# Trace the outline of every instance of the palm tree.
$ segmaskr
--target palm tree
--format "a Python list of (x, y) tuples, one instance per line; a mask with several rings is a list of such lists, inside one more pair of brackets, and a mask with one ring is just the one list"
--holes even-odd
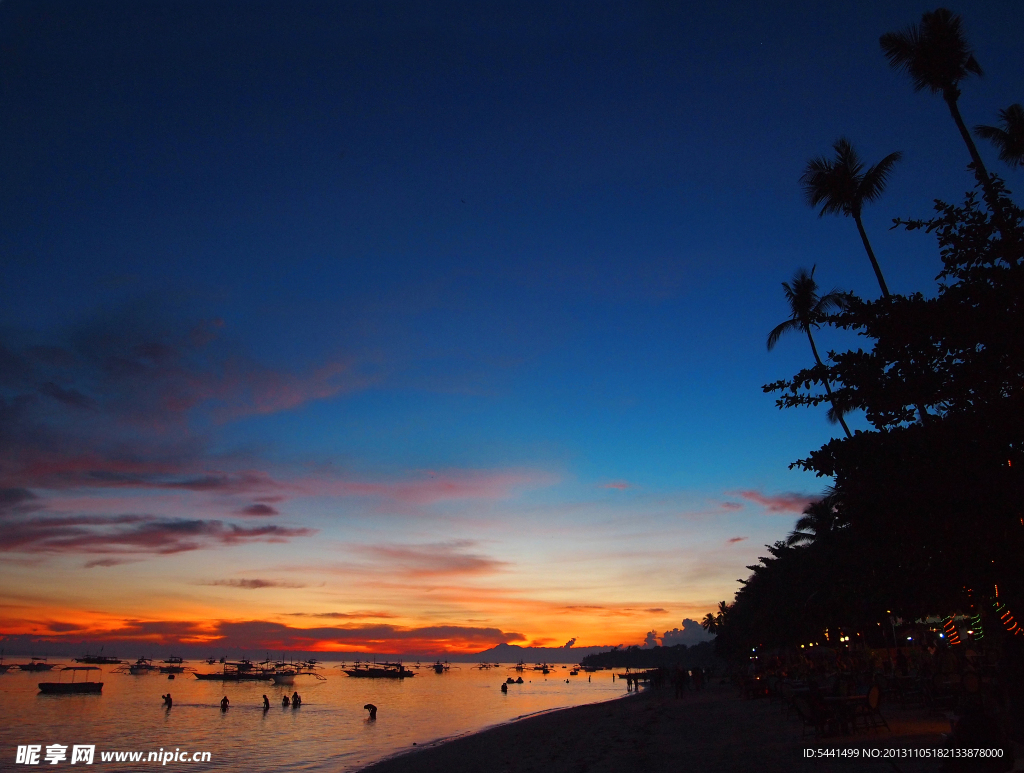
[(838, 528), (838, 514), (836, 508), (838, 501), (838, 493), (831, 487), (820, 500), (810, 503), (803, 511), (802, 517), (796, 522), (794, 530), (788, 537), (786, 541), (787, 545), (791, 546), (814, 543), (819, 539)]
[(1000, 151), (999, 158), (1012, 168), (1024, 166), (1024, 107), (1017, 102), (1004, 110), (999, 110), (999, 115), (1003, 128), (984, 125), (978, 125), (974, 127), (974, 133), (981, 138), (990, 140)]
[(927, 89), (934, 93), (941, 93), (972, 158), (975, 175), (982, 186), (986, 200), (1001, 232), (1005, 234), (1005, 224), (999, 200), (984, 164), (958, 109), (959, 83), (970, 75), (982, 76), (983, 72), (965, 38), (962, 18), (943, 7), (923, 14), (920, 25), (911, 25), (902, 31), (886, 33), (880, 37), (880, 44), (890, 64), (894, 69), (905, 71), (910, 75), (915, 91)]
[(882, 193), (892, 169), (902, 156), (901, 152), (893, 152), (866, 170), (849, 140), (841, 137), (834, 144), (835, 158), (831, 160), (821, 156), (810, 161), (800, 179), (809, 205), (813, 207), (823, 204), (819, 217), (829, 214), (838, 214), (852, 217), (856, 224), (883, 295), (888, 298), (889, 292), (864, 228), (861, 216), (863, 204), (878, 199)]
[(720, 630), (726, 619), (727, 615), (730, 610), (730, 606), (724, 600), (719, 602), (717, 615), (713, 613), (709, 612), (700, 623), (703, 628), (709, 633), (716, 633)]
[(709, 612), (703, 619), (700, 624), (708, 633), (713, 634), (717, 633), (718, 627), (718, 622), (714, 613)]
[(767, 340), (767, 347), (770, 352), (783, 334), (794, 331), (801, 331), (806, 333), (818, 368), (822, 375), (822, 380), (833, 409), (833, 414), (842, 426), (848, 438), (852, 435), (843, 417), (843, 412), (837, 405), (828, 380), (828, 372), (818, 353), (812, 334), (812, 328), (818, 328), (820, 324), (831, 311), (838, 311), (845, 306), (843, 295), (836, 289), (819, 298), (817, 284), (813, 278), (816, 265), (809, 274), (805, 269), (798, 269), (792, 280), (792, 284), (783, 281), (782, 285), (791, 310), (791, 318), (772, 329)]

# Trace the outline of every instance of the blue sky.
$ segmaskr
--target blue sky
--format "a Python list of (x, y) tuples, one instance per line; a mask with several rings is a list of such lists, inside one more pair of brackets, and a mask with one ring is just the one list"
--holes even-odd
[[(521, 634), (520, 644), (580, 638), (580, 644), (635, 643), (729, 597), (764, 543), (785, 536), (804, 501), (826, 485), (786, 466), (831, 437), (822, 411), (780, 413), (759, 387), (810, 364), (806, 342), (795, 337), (766, 353), (765, 335), (788, 314), (779, 284), (816, 263), (819, 282), (875, 297), (874, 279), (851, 220), (822, 218), (804, 204), (797, 180), (806, 162), (846, 134), (870, 164), (896, 149), (905, 152), (883, 199), (865, 211), (865, 224), (893, 292), (932, 291), (940, 263), (931, 237), (887, 230), (895, 216), (927, 216), (934, 197), (956, 201), (970, 185), (968, 158), (944, 105), (886, 66), (877, 37), (919, 20), (923, 7), (906, 2), (746, 4), (608, 3), (498, 5), (485, 3), (6, 3), (0, 4), (0, 334), (5, 353), (3, 483), (25, 539), (8, 542), (6, 628), (45, 634), (50, 619), (82, 636), (202, 613), (208, 635), (226, 622), (281, 620), (276, 591), (310, 615), (386, 612), (406, 632), (439, 625)], [(996, 111), (1020, 100), (1019, 4), (1007, 1), (957, 5), (986, 77), (965, 82), (960, 106), (969, 124), (996, 122)], [(188, 581), (188, 605), (103, 605), (105, 592), (123, 582), (154, 586)], [(82, 585), (74, 603), (37, 589), (56, 568)], [(403, 580), (391, 590), (330, 585), (354, 570)], [(609, 621), (563, 614), (583, 607), (642, 610)], [(452, 639), (455, 648), (506, 638), (493, 632)], [(1013, 186), (1020, 182), (983, 146), (987, 162)], [(825, 331), (821, 349), (854, 343)], [(327, 567), (328, 554), (345, 556), (345, 571)], [(258, 577), (266, 586), (214, 583)]]

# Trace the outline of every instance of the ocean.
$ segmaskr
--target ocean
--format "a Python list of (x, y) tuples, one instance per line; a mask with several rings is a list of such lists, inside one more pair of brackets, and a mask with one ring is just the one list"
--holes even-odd
[[(291, 686), (279, 686), (269, 682), (200, 681), (189, 674), (178, 674), (173, 681), (158, 673), (136, 676), (112, 672), (116, 665), (89, 672), (89, 680), (105, 682), (101, 695), (42, 695), (37, 683), (57, 680), (57, 671), (35, 673), (12, 670), (0, 676), (0, 770), (32, 769), (18, 763), (19, 747), (38, 746), (41, 767), (78, 769), (84, 762), (71, 763), (74, 745), (95, 747), (92, 766), (112, 770), (144, 770), (299, 771), (353, 771), (393, 754), (547, 710), (609, 700), (626, 695), (626, 684), (607, 671), (569, 676), (569, 669), (558, 665), (547, 675), (526, 668), (523, 685), (509, 685), (507, 695), (499, 689), (506, 678), (519, 676), (509, 664), (482, 670), (471, 664), (453, 664), (448, 672), (438, 675), (426, 664), (404, 680), (351, 678), (330, 662), (323, 664), (324, 682), (303, 674)], [(140, 763), (103, 761), (104, 753), (142, 753)], [(281, 697), (297, 691), (303, 699), (300, 708), (282, 708)], [(378, 706), (377, 721), (369, 721), (363, 704)], [(186, 663), (202, 672), (218, 671), (220, 666)], [(174, 705), (167, 710), (160, 697), (170, 691)], [(208, 761), (190, 761), (194, 753), (209, 753)], [(151, 751), (167, 763), (146, 762)], [(52, 757), (66, 756), (54, 764), (47, 763), (48, 746)], [(231, 701), (227, 712), (219, 707), (224, 695)], [(263, 693), (270, 699), (270, 711), (263, 711)]]

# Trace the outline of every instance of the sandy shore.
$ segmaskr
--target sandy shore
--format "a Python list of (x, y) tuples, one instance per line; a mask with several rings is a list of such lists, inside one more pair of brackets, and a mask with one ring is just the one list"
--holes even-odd
[(703, 771), (814, 771), (821, 773), (828, 771), (937, 771), (937, 763), (900, 760), (895, 767), (885, 762), (804, 760), (800, 750), (818, 746), (884, 747), (888, 744), (934, 748), (941, 746), (940, 734), (949, 730), (948, 720), (919, 710), (902, 710), (897, 706), (883, 706), (883, 712), (893, 731), (876, 730), (851, 736), (815, 740), (811, 734), (802, 739), (799, 720), (766, 700), (744, 701), (732, 686), (713, 685), (703, 693), (689, 693), (677, 701), (669, 688), (645, 692), (619, 700), (558, 711), (524, 719), (441, 744), (423, 748), (385, 760), (364, 769), (364, 773), (606, 773), (635, 770), (652, 773), (697, 769)]

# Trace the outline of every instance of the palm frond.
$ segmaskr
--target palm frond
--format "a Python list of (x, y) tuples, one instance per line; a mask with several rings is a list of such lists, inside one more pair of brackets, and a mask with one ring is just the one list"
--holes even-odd
[(915, 92), (927, 87), (927, 83), (919, 83), (915, 75), (911, 70), (911, 65), (920, 47), (920, 30), (916, 24), (911, 24), (902, 31), (886, 33), (880, 37), (880, 45), (891, 67), (898, 71), (904, 71), (911, 75), (914, 82)]
[(815, 316), (822, 317), (826, 316), (831, 313), (845, 310), (848, 304), (848, 296), (842, 291), (837, 288), (833, 288), (828, 294), (820, 297), (814, 308)]
[(910, 25), (905, 30), (883, 34), (880, 39), (880, 44), (890, 66), (909, 75), (916, 91), (927, 89), (934, 92), (957, 95), (957, 84), (970, 74), (981, 76), (983, 72), (967, 42), (962, 17), (944, 8), (923, 14), (920, 25)]
[(780, 338), (787, 333), (800, 331), (803, 329), (799, 320), (795, 319), (790, 319), (775, 327), (770, 333), (767, 340), (767, 350), (772, 351)]
[(871, 202), (877, 200), (883, 192), (894, 167), (902, 159), (902, 153), (898, 151), (890, 154), (866, 171), (859, 186), (859, 196), (862, 200)]
[(1012, 168), (1016, 168), (1024, 164), (1024, 108), (1021, 104), (1017, 103), (1005, 109), (998, 112), (1003, 128), (984, 125), (974, 126), (974, 133), (981, 138), (991, 141), (999, 151), (999, 158)]

